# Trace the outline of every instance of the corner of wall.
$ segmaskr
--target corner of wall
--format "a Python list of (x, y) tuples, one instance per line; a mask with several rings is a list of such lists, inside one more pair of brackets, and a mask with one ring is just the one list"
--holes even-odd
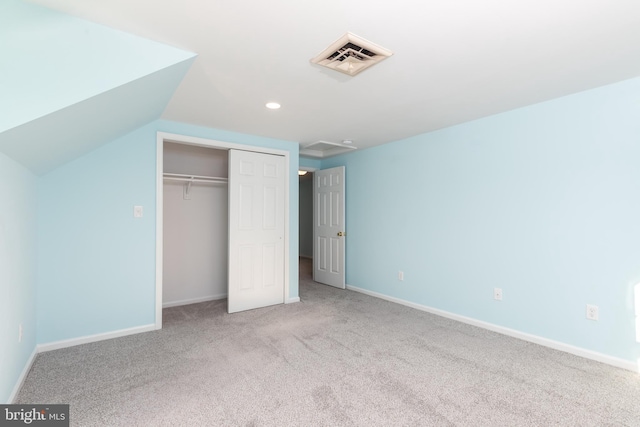
[(3, 326), (0, 331), (0, 401), (9, 402), (14, 398), (30, 365), (35, 350), (36, 334), (36, 262), (37, 252), (36, 229), (37, 195), (37, 178), (24, 167), (0, 152), (0, 296), (0, 322)]

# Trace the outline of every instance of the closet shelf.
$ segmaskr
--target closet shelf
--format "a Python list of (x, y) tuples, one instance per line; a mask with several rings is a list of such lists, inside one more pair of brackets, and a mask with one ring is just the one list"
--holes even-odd
[(227, 178), (219, 177), (204, 176), (194, 175), (179, 174), (171, 173), (164, 173), (163, 176), (164, 180), (181, 181), (192, 183), (195, 182), (204, 182), (211, 183), (226, 184), (229, 180)]

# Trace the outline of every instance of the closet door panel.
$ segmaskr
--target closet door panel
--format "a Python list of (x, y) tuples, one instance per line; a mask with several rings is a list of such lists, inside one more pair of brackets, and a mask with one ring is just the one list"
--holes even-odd
[(284, 303), (284, 194), (285, 182), (284, 157), (275, 155), (235, 150), (230, 150), (229, 155), (229, 258), (228, 309), (229, 313)]

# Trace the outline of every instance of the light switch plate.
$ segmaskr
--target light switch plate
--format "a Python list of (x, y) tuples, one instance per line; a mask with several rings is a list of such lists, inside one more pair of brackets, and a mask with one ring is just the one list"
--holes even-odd
[(137, 218), (142, 218), (143, 216), (143, 206), (134, 206), (134, 217)]

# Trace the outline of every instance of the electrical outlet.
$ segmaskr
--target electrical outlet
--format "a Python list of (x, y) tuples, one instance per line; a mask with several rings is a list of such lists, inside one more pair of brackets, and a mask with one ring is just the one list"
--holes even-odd
[(494, 288), (494, 299), (498, 301), (501, 301), (502, 299), (502, 289), (500, 288)]
[(404, 279), (404, 273), (403, 271), (399, 271), (398, 274), (398, 279), (399, 281), (403, 281)]
[(143, 217), (143, 206), (134, 206), (134, 216), (135, 218), (139, 218)]
[(599, 317), (599, 310), (598, 306), (594, 305), (587, 304), (586, 307), (586, 317), (587, 319), (597, 321)]
[(22, 342), (23, 334), (23, 326), (22, 324), (23, 323), (19, 324), (19, 328), (18, 341), (20, 343)]

